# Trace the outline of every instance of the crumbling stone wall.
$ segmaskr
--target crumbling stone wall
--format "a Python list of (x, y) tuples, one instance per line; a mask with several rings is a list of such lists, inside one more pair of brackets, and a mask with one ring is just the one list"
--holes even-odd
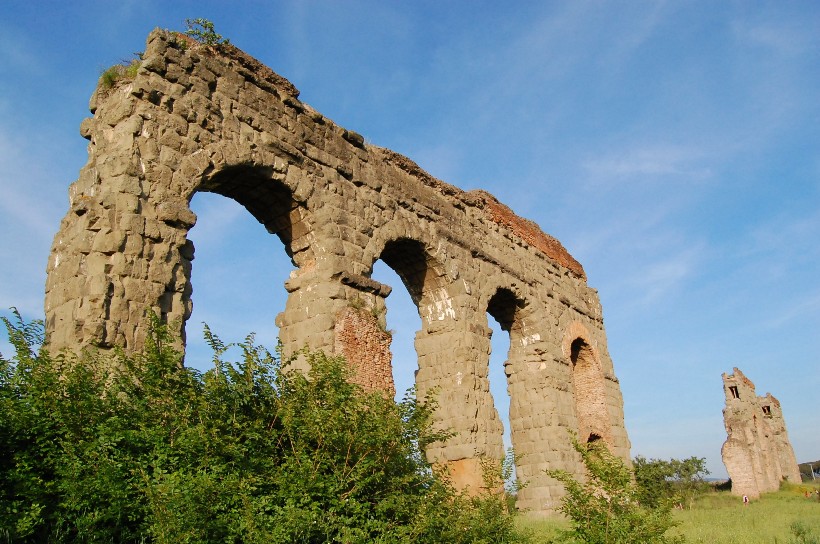
[(45, 301), (47, 340), (52, 349), (121, 346), (128, 350), (141, 349), (147, 332), (143, 312), (150, 307), (182, 335), (192, 307), (191, 271), (195, 248), (186, 235), (197, 219), (187, 205), (197, 191), (215, 192), (235, 200), (281, 240), (296, 269), (286, 283), (287, 303), (276, 321), (287, 352), (305, 347), (348, 356), (361, 384), (392, 391), (388, 334), (384, 329), (384, 301), (392, 289), (369, 278), (375, 261), (381, 260), (396, 271), (417, 306), (422, 323), (414, 341), (418, 357), (417, 394), (421, 399), (436, 390), (439, 424), (455, 432), (452, 438), (427, 449), (429, 460), (451, 467), (457, 485), (481, 485), (479, 459), (503, 457), (502, 428), (489, 388), (490, 314), (511, 337), (506, 361), (512, 442), (520, 459), (516, 472), (529, 484), (519, 495), (519, 506), (535, 511), (552, 511), (563, 494), (561, 485), (545, 476), (544, 469), (559, 468), (581, 475), (583, 470), (569, 442), (568, 430), (585, 439), (601, 439), (618, 455), (628, 460), (630, 444), (624, 427), (622, 396), (606, 346), (601, 308), (596, 291), (587, 285), (583, 268), (558, 242), (484, 192), (465, 192), (431, 177), (405, 156), (364, 143), (362, 136), (340, 127), (300, 100), (292, 84), (231, 45), (217, 49), (179, 41), (173, 34), (158, 29), (151, 34), (136, 78), (94, 93), (90, 106), (93, 116), (82, 123), (81, 134), (89, 140), (89, 160), (70, 189), (70, 208), (55, 238), (49, 262)]
[(764, 396), (756, 396), (754, 384), (737, 368), (733, 368), (733, 374), (722, 374), (726, 399), (724, 421), (728, 437), (722, 448), (722, 457), (732, 482), (732, 492), (737, 495), (747, 495), (753, 499), (763, 493), (778, 490), (781, 482), (785, 480), (797, 483), (801, 481), (797, 461), (788, 437), (779, 401), (769, 393)]

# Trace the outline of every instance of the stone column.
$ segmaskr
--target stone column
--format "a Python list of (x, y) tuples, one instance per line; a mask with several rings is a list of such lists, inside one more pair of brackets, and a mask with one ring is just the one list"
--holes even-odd
[(333, 278), (323, 270), (311, 267), (295, 270), (285, 286), (289, 294), (284, 311), (277, 316), (276, 324), (279, 328), (279, 334), (285, 351), (284, 355), (289, 356), (303, 348), (313, 351), (321, 350), (328, 354), (334, 354), (334, 331), (336, 316), (346, 305), (345, 288), (338, 280)]
[(415, 344), (419, 360), (419, 370), (417, 376), (417, 391), (420, 399), (428, 398), (434, 393), (438, 408), (436, 413), (438, 425), (453, 432), (454, 436), (442, 443), (433, 445), (426, 451), (429, 461), (448, 468), (454, 484), (459, 488), (479, 489), (485, 485), (481, 463), (482, 458), (499, 460), (503, 458), (502, 425), (490, 394), (488, 374), (489, 335), (486, 326), (476, 326), (485, 317), (475, 311), (475, 301), (465, 293), (452, 298), (443, 288), (421, 300), (422, 330), (417, 333)]
[[(572, 450), (568, 442), (568, 430), (573, 429), (575, 420), (573, 399), (567, 388), (569, 373), (566, 365), (554, 360), (544, 332), (528, 328), (512, 334), (509, 360), (505, 363), (510, 397), (510, 417), (511, 435), (514, 451), (517, 457), (516, 474), (519, 480), (527, 485), (518, 492), (517, 507), (538, 512), (558, 509), (560, 498), (565, 494), (562, 485), (547, 476), (544, 470), (561, 467), (575, 473), (577, 468)], [(556, 385), (563, 390), (556, 390)]]
[(47, 342), (52, 351), (67, 348), (77, 350), (90, 345), (108, 348), (117, 345), (131, 351), (142, 349), (146, 331), (145, 310), (152, 310), (181, 329), (191, 310), (189, 278), (193, 247), (186, 239), (187, 231), (197, 220), (182, 196), (166, 195), (171, 171), (156, 163), (150, 154), (142, 149), (145, 120), (141, 114), (144, 105), (124, 88), (113, 91), (116, 95), (98, 104), (92, 99), (92, 111), (96, 109), (95, 117), (82, 122), (81, 134), (90, 140), (88, 162), (69, 191), (70, 207), (54, 240), (48, 270), (45, 301)]

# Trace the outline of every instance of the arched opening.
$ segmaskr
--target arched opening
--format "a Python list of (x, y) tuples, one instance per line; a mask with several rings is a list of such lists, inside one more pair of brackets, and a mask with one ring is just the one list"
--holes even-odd
[(490, 332), (490, 349), (488, 375), (490, 386), (490, 393), (499, 418), (503, 428), (503, 445), (505, 451), (509, 450), (512, 446), (509, 416), (510, 402), (507, 383), (506, 365), (511, 345), (509, 333), (488, 312), (487, 315)]
[(379, 258), (397, 274), (406, 288), (412, 300), (418, 307), (424, 295), (438, 286), (438, 273), (436, 272), (433, 259), (428, 256), (423, 245), (418, 241), (406, 238), (400, 238), (387, 243), (383, 249)]
[(421, 327), (421, 320), (419, 316), (418, 308), (407, 289), (401, 288), (403, 281), (396, 271), (386, 264), (382, 259), (373, 264), (371, 278), (394, 289), (385, 300), (385, 313), (386, 327), (392, 338), (390, 349), (392, 357), (391, 368), (397, 401), (402, 399), (407, 390), (415, 386), (415, 379), (418, 368), (418, 360), (414, 344), (415, 334)]
[(511, 402), (508, 383), (509, 375), (508, 368), (514, 355), (512, 351), (512, 338), (520, 336), (520, 325), (517, 321), (517, 314), (523, 304), (509, 289), (499, 289), (488, 302), (487, 310), (488, 324), (490, 331), (490, 347), (488, 377), (490, 382), (490, 391), (492, 399), (503, 429), (503, 443), (505, 451), (513, 446), (511, 433), (510, 410)]
[[(401, 398), (407, 389), (416, 385), (416, 378), (419, 366), (419, 355), (416, 348), (416, 337), (424, 328), (424, 318), (430, 319), (432, 311), (425, 311), (436, 297), (434, 293), (441, 285), (437, 263), (428, 254), (422, 243), (408, 238), (399, 238), (386, 243), (377, 260), (372, 267), (370, 277), (393, 288), (390, 295), (384, 300), (386, 327), (392, 336), (391, 347), (391, 367), (397, 398)], [(399, 284), (403, 285), (404, 289), (399, 288)]]
[(308, 244), (303, 240), (309, 233), (309, 228), (306, 224), (305, 210), (294, 201), (291, 191), (283, 184), (271, 179), (272, 169), (267, 167), (251, 166), (235, 166), (224, 170), (205, 181), (196, 189), (196, 193), (203, 192), (216, 193), (234, 200), (246, 209), (269, 233), (277, 235), (283, 243), (287, 254), (296, 266), (301, 266), (303, 257), (310, 253)]
[(602, 372), (592, 347), (582, 338), (576, 338), (571, 344), (570, 354), (575, 400), (576, 415), (578, 423), (578, 436), (587, 442), (599, 440), (607, 441), (609, 426)]
[[(307, 230), (301, 224), (303, 215), (286, 187), (270, 179), (268, 170), (259, 168), (240, 167), (226, 170), (203, 183), (192, 196), (190, 206), (197, 216), (197, 224), (189, 230), (187, 237), (193, 244), (195, 261), (190, 272), (192, 310), (186, 342), (186, 364), (202, 370), (211, 368), (211, 350), (202, 336), (202, 322), (225, 341), (237, 342), (254, 332), (256, 342), (274, 350), (280, 334), (275, 322), (277, 314), (285, 308), (287, 294), (284, 284), (307, 249), (298, 239)], [(281, 242), (275, 241), (270, 234), (275, 234)]]

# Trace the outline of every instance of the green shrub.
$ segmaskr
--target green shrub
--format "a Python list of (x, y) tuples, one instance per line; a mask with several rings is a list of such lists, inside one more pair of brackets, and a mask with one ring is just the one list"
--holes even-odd
[(638, 455), (633, 461), (633, 466), (635, 477), (639, 492), (639, 499), (642, 504), (652, 507), (658, 507), (667, 502), (671, 501), (691, 509), (697, 496), (710, 490), (709, 484), (704, 481), (704, 476), (710, 474), (705, 465), (705, 458), (691, 457), (683, 460), (673, 459), (669, 460), (647, 459)]
[(144, 354), (88, 352), (80, 356), (42, 351), (42, 325), (24, 323), (18, 316), (16, 324), (4, 319), (16, 355), (11, 359), (0, 357), (0, 488), (0, 537), (15, 542), (326, 542), (455, 543), (520, 541), (502, 495), (488, 493), (473, 498), (456, 493), (446, 480), (435, 477), (423, 454), (425, 445), (444, 436), (430, 429), (432, 406), (419, 402), (410, 394), (399, 404), (379, 393), (367, 393), (349, 382), (345, 361), (318, 353), (303, 353), (311, 368), (308, 374), (286, 370), (289, 362), (254, 344), (252, 335), (240, 344), (241, 360), (227, 363), (223, 358), (229, 347), (206, 329), (206, 337), (214, 350), (214, 367), (203, 374), (184, 366), (165, 327), (154, 317)]
[(197, 18), (193, 19), (185, 19), (187, 29), (185, 34), (200, 43), (204, 45), (216, 47), (230, 44), (230, 40), (215, 32), (214, 24), (210, 20), (202, 18)]
[(666, 531), (675, 525), (671, 515), (671, 504), (665, 504), (654, 508), (642, 505), (639, 501), (640, 492), (634, 481), (632, 472), (621, 459), (615, 456), (600, 442), (581, 444), (574, 435), (572, 440), (575, 450), (580, 454), (587, 473), (585, 482), (580, 482), (564, 470), (549, 470), (547, 474), (563, 483), (567, 493), (562, 500), (561, 511), (570, 519), (571, 529), (562, 532), (561, 541), (591, 544), (660, 544), (682, 542), (682, 538), (666, 536)]

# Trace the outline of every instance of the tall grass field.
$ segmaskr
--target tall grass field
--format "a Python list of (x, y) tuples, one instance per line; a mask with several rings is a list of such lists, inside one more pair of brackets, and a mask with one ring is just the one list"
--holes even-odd
[[(786, 485), (781, 491), (766, 494), (744, 507), (741, 498), (727, 492), (712, 492), (698, 498), (691, 510), (678, 510), (674, 512), (675, 518), (680, 524), (668, 534), (684, 536), (688, 544), (820, 544), (820, 504), (815, 493), (820, 485)], [(518, 526), (533, 536), (532, 542), (552, 542), (557, 536), (559, 531), (568, 527), (568, 522), (558, 519), (538, 519), (523, 515), (518, 520)], [(811, 498), (806, 498), (805, 491), (810, 491)], [(795, 530), (803, 535), (798, 536)]]

